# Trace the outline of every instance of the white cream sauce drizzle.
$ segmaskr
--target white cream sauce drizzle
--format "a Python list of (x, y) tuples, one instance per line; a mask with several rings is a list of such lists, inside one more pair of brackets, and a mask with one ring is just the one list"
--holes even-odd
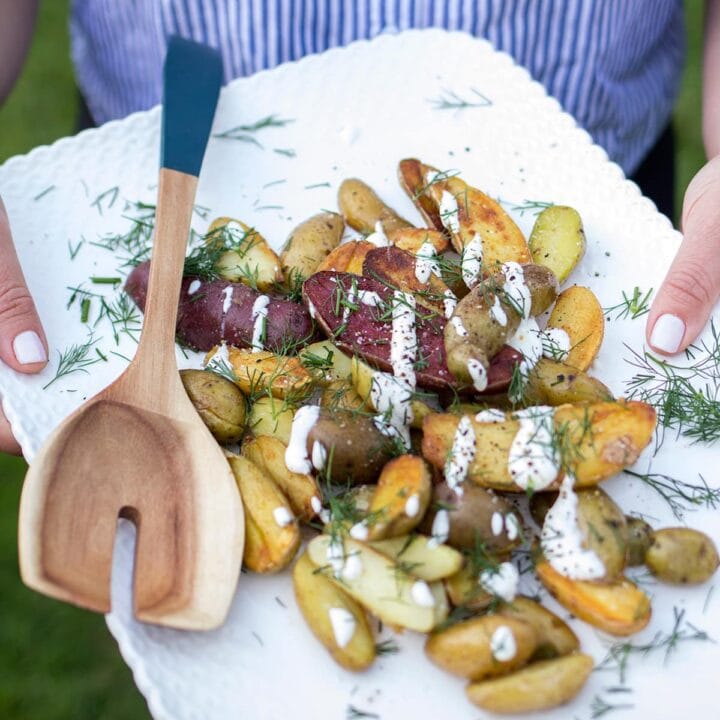
[(504, 309), (498, 296), (495, 295), (493, 304), (490, 310), (491, 317), (501, 326), (503, 327), (507, 326), (507, 315)]
[(474, 460), (476, 452), (476, 439), (470, 416), (463, 416), (460, 420), (454, 436), (453, 445), (446, 462), (444, 472), (446, 481), (449, 487), (459, 495), (463, 492), (462, 486), (467, 476), (470, 466)]
[(468, 288), (474, 287), (479, 282), (481, 271), (483, 254), (482, 239), (479, 233), (475, 233), (472, 239), (463, 249), (461, 259), (461, 273), (464, 281)]
[(293, 516), (286, 507), (280, 506), (273, 509), (273, 516), (276, 524), (280, 527), (285, 527), (291, 524), (294, 520)]
[(226, 315), (230, 308), (232, 303), (234, 289), (232, 285), (228, 285), (228, 286), (224, 288), (222, 292), (223, 298), (222, 312), (223, 316)]
[(376, 221), (374, 228), (374, 232), (367, 236), (365, 239), (377, 247), (387, 247), (391, 245), (391, 243), (387, 237), (383, 227), (381, 221)]
[(512, 602), (517, 594), (519, 579), (519, 574), (516, 568), (512, 563), (508, 561), (500, 564), (496, 570), (487, 569), (481, 572), (478, 581), (481, 586), (488, 592), (499, 597), (507, 602)]
[(522, 266), (516, 262), (508, 262), (502, 265), (502, 272), (505, 278), (503, 289), (510, 303), (518, 312), (523, 319), (529, 317), (531, 308), (531, 295), (528, 287), (524, 279), (524, 272)]
[(511, 660), (515, 657), (517, 650), (517, 644), (512, 630), (507, 625), (501, 625), (493, 632), (490, 643), (491, 651), (493, 658), (499, 662), (507, 662)]
[(450, 319), (453, 315), (458, 304), (458, 300), (456, 296), (449, 288), (444, 291), (443, 302), (444, 310), (444, 314), (447, 319)]
[(511, 445), (508, 458), (508, 471), (514, 483), (524, 490), (538, 491), (548, 487), (556, 479), (560, 469), (559, 457), (553, 442), (554, 427), (553, 422), (554, 409), (546, 406), (536, 406), (514, 413), (514, 417), (519, 420), (519, 428)]
[(217, 371), (221, 373), (227, 368), (231, 368), (232, 366), (230, 361), (228, 347), (225, 341), (222, 341), (209, 361), (205, 366), (208, 369)]
[(487, 370), (481, 362), (471, 357), (468, 361), (467, 366), (468, 372), (473, 381), (473, 385), (478, 392), (482, 392), (487, 388), (488, 382)]
[(382, 298), (377, 292), (373, 291), (363, 290), (358, 290), (358, 298), (361, 303), (373, 307), (377, 307), (382, 306), (383, 302)]
[(505, 421), (505, 414), (503, 411), (493, 408), (479, 411), (475, 416), (475, 420), (478, 422), (485, 422), (496, 423)]
[(493, 536), (500, 536), (505, 531), (509, 540), (512, 541), (518, 537), (520, 529), (519, 521), (514, 513), (508, 513), (504, 515), (501, 512), (495, 511), (492, 516), (491, 521), (491, 529)]
[(412, 518), (418, 515), (420, 508), (420, 498), (417, 493), (413, 493), (413, 494), (409, 496), (405, 504), (405, 513), (408, 517)]
[(431, 537), (427, 544), (427, 548), (435, 548), (441, 544), (443, 544), (448, 540), (450, 523), (449, 516), (449, 511), (445, 509), (440, 509), (437, 512), (433, 520), (431, 531)]
[(515, 349), (525, 357), (520, 363), (520, 372), (526, 377), (543, 355), (542, 330), (541, 332), (535, 318), (531, 317), (521, 320), (514, 335), (506, 340), (507, 344)]
[(453, 194), (443, 189), (439, 206), (439, 213), (440, 219), (444, 227), (449, 231), (455, 234), (459, 233), (460, 228), (459, 215), (459, 210), (457, 200)]
[(252, 352), (260, 352), (264, 350), (264, 340), (266, 333), (268, 309), (270, 302), (270, 298), (266, 295), (260, 295), (254, 302), (252, 309), (251, 319), (253, 323), (252, 348)]
[(418, 606), (425, 607), (435, 607), (435, 599), (429, 586), (424, 580), (416, 580), (411, 587), (410, 593), (413, 600)]
[(584, 537), (578, 522), (578, 500), (573, 488), (575, 479), (568, 473), (563, 480), (557, 500), (546, 514), (541, 535), (541, 545), (545, 558), (557, 572), (573, 580), (594, 580), (604, 577), (606, 570), (600, 557), (591, 549), (584, 547)]
[(307, 300), (307, 306), (308, 312), (311, 318), (311, 319), (315, 320), (317, 316), (317, 311), (315, 306), (314, 305), (311, 300)]
[(307, 405), (299, 408), (294, 417), (292, 422), (290, 438), (285, 454), (285, 463), (288, 470), (307, 475), (312, 469), (312, 463), (308, 457), (307, 442), (309, 434), (319, 418), (320, 410), (318, 406)]
[(440, 267), (437, 258), (437, 254), (434, 245), (427, 239), (418, 250), (416, 255), (415, 272), (416, 279), (421, 283), (427, 284), (432, 274), (440, 277), (441, 273)]
[(340, 648), (346, 647), (354, 635), (356, 628), (356, 621), (352, 613), (346, 609), (333, 607), (328, 610), (328, 614), (336, 644)]
[(319, 514), (322, 512), (323, 508), (321, 499), (317, 496), (312, 496), (310, 500), (311, 508), (315, 514)]
[(194, 294), (202, 287), (202, 282), (198, 279), (194, 279), (188, 287), (187, 292), (189, 296)]
[(563, 328), (547, 328), (541, 333), (542, 352), (544, 356), (553, 359), (560, 361), (566, 359), (571, 347), (571, 342), (568, 334)]
[(339, 538), (331, 541), (328, 545), (326, 556), (336, 578), (346, 580), (353, 580), (358, 578), (363, 572), (363, 568), (361, 558), (357, 552), (346, 554), (343, 542)]
[(369, 528), (368, 524), (366, 520), (362, 520), (351, 527), (349, 533), (352, 538), (359, 541), (364, 541), (368, 539), (369, 533)]
[(311, 456), (312, 465), (316, 470), (321, 471), (324, 469), (327, 459), (327, 449), (318, 441), (313, 441)]
[(463, 323), (461, 318), (458, 316), (454, 316), (450, 319), (450, 323), (453, 327), (458, 336), (465, 337), (469, 334)]

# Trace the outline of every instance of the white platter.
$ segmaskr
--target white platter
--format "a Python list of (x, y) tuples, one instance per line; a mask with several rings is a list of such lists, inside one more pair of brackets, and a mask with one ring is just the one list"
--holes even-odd
[[(384, 36), (236, 81), (223, 91), (215, 127), (220, 132), (270, 116), (294, 121), (255, 132), (258, 144), (213, 138), (202, 171), (198, 202), (211, 210), (206, 219), (196, 217), (196, 229), (204, 230), (212, 216), (231, 215), (255, 226), (278, 247), (295, 224), (322, 208), (335, 208), (337, 187), (343, 178), (356, 175), (369, 183), (403, 216), (420, 219), (394, 178), (398, 159), (413, 155), (443, 169), (458, 168), (466, 180), (500, 197), (525, 231), (531, 229), (534, 213), (513, 208), (533, 200), (575, 205), (585, 222), (589, 251), (570, 280), (591, 286), (605, 307), (619, 303), (622, 290), (657, 288), (681, 239), (669, 223), (557, 104), (507, 56), (464, 34), (431, 30)], [(311, 636), (295, 607), (288, 573), (273, 578), (243, 575), (228, 620), (220, 630), (204, 634), (179, 632), (135, 623), (129, 611), (133, 532), (127, 525), (119, 531), (113, 571), (113, 610), (106, 620), (156, 719), (343, 720), (353, 707), (385, 720), (484, 717), (464, 697), (462, 682), (433, 667), (422, 654), (422, 638), (409, 632), (398, 639), (400, 653), (380, 658), (373, 670), (355, 676), (338, 668)], [(0, 367), (0, 388), (4, 409), (29, 460), (56, 424), (119, 373), (126, 361), (109, 351), (131, 355), (135, 344), (123, 335), (117, 347), (103, 325), (98, 346), (109, 358), (42, 389), (57, 371), (57, 351), (87, 338), (77, 303), (68, 308), (69, 287), (84, 282), (87, 289), (112, 296), (111, 287), (88, 285), (89, 276), (115, 276), (118, 263), (111, 253), (91, 245), (99, 236), (127, 230), (123, 200), (154, 201), (158, 153), (159, 111), (155, 109), (11, 159), (0, 168), (0, 192), (8, 209), (21, 261), (54, 351), (49, 369), (34, 379)], [(716, 718), (714, 687), (720, 665), (720, 646), (710, 642), (683, 641), (666, 657), (662, 649), (630, 658), (624, 692), (612, 692), (620, 683), (616, 672), (597, 671), (571, 706), (536, 717), (588, 719), (602, 716), (602, 702), (613, 706), (612, 718)], [(646, 643), (673, 628), (673, 608), (686, 611), (683, 618), (720, 640), (720, 593), (712, 594), (712, 583), (691, 590), (647, 584), (654, 597), (652, 624), (633, 642)], [(620, 395), (632, 372), (628, 347), (643, 350), (645, 319), (610, 321), (594, 373)], [(717, 486), (717, 449), (671, 438), (654, 458), (649, 450), (636, 466), (694, 481), (700, 471)], [(678, 524), (662, 498), (642, 483), (623, 476), (605, 485), (625, 509), (645, 512), (657, 526)], [(584, 649), (601, 662), (613, 641), (574, 621)], [(720, 525), (711, 510), (699, 509), (685, 518), (720, 542)], [(452, 93), (470, 104), (464, 108), (440, 109), (435, 101)], [(179, 357), (184, 365), (198, 364), (197, 356)]]

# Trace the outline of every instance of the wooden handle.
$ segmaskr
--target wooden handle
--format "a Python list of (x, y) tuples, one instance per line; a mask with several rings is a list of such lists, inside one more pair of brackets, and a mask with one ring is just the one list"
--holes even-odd
[(161, 378), (176, 371), (175, 348), (176, 324), (181, 283), (197, 183), (197, 177), (162, 167), (160, 171), (156, 223), (142, 333), (134, 364), (141, 360), (153, 369), (145, 368), (145, 372), (156, 378)]

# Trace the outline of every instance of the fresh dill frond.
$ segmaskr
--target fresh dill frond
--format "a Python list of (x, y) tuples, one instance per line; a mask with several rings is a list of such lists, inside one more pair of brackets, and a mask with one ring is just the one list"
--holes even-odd
[(238, 125), (222, 132), (214, 134), (214, 137), (224, 139), (238, 140), (246, 142), (251, 142), (261, 147), (260, 143), (251, 134), (265, 129), (276, 127), (283, 127), (293, 122), (295, 119), (284, 119), (279, 117), (274, 114), (270, 114), (252, 123)]
[(376, 643), (375, 647), (376, 655), (381, 656), (393, 654), (397, 654), (399, 651), (399, 647), (396, 642), (392, 637), (383, 641)]
[(454, 91), (447, 89), (443, 89), (438, 97), (427, 99), (435, 109), (444, 110), (449, 110), (453, 109), (458, 110), (470, 108), (487, 107), (494, 105), (492, 100), (475, 88), (470, 88), (470, 98), (464, 98)]
[(629, 709), (634, 708), (634, 705), (629, 703), (608, 703), (605, 699), (598, 695), (595, 695), (590, 705), (591, 715), (591, 720), (603, 717), (610, 712), (618, 710)]
[(346, 720), (356, 720), (369, 719), (380, 720), (380, 715), (360, 709), (356, 707), (351, 704), (349, 704), (346, 709)]
[(555, 205), (553, 202), (526, 199), (521, 203), (513, 204), (510, 207), (512, 211), (517, 212), (522, 216), (527, 212), (533, 211), (533, 215), (539, 215), (544, 210)]
[(42, 389), (46, 389), (58, 380), (62, 378), (78, 372), (88, 373), (87, 368), (101, 361), (101, 357), (95, 357), (90, 355), (92, 349), (98, 341), (91, 332), (88, 338), (84, 343), (76, 344), (70, 346), (63, 351), (58, 351), (58, 366), (54, 376)]
[(650, 307), (649, 300), (653, 292), (653, 288), (644, 293), (636, 285), (631, 295), (622, 290), (622, 302), (607, 308), (603, 308), (603, 312), (608, 320), (631, 319), (636, 319), (645, 315), (650, 312)]

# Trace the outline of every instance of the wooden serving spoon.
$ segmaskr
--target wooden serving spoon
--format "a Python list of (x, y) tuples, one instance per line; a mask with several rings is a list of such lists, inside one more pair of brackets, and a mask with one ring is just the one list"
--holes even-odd
[(52, 434), (29, 468), (21, 497), (19, 527), (20, 570), (25, 583), (40, 592), (95, 611), (109, 612), (112, 556), (118, 516), (132, 520), (137, 530), (134, 576), (134, 610), (139, 620), (185, 629), (212, 629), (223, 622), (233, 596), (241, 565), (244, 531), (241, 500), (226, 458), (189, 401), (180, 380), (175, 357), (175, 330), (181, 281), (197, 181), (218, 98), (222, 72), (219, 54), (205, 46), (173, 37), (170, 42), (165, 67), (161, 163), (154, 244), (143, 329), (137, 353), (124, 374), (70, 416)]

